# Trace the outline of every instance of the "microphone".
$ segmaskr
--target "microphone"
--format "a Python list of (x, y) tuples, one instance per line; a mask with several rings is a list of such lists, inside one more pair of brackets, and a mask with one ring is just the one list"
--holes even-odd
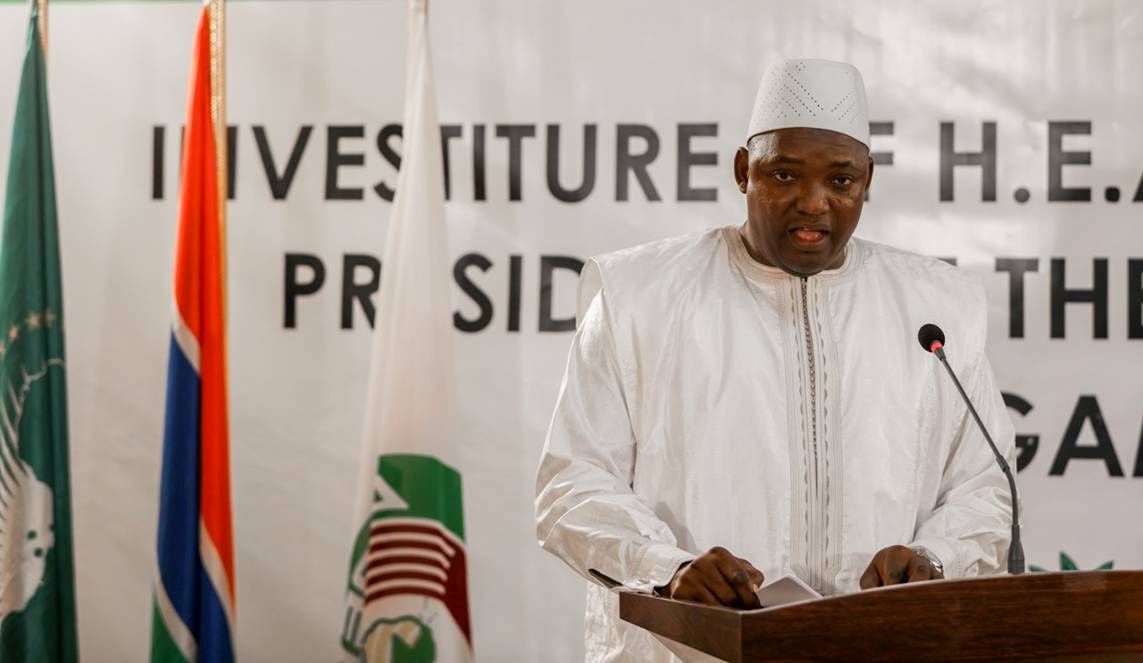
[(990, 447), (1009, 484), (1012, 508), (1011, 543), (1008, 555), (1008, 572), (1014, 576), (1025, 572), (1025, 557), (1020, 537), (1019, 510), (1015, 480), (1009, 464), (1000, 452), (954, 372), (946, 359), (944, 349), (945, 337), (943, 331), (936, 324), (926, 323), (919, 329), (917, 337), (920, 344), (925, 350), (936, 355), (950, 376), (964, 402)]

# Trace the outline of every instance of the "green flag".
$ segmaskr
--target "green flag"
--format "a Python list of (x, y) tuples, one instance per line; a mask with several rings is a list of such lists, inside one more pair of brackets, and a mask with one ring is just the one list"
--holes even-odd
[(7, 663), (71, 663), (77, 660), (73, 558), (71, 530), (62, 294), (57, 219), (44, 56), (34, 5), (16, 105), (0, 245), (0, 661)]

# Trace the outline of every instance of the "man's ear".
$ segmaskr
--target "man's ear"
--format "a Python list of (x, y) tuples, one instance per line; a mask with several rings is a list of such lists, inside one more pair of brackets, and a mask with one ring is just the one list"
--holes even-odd
[(749, 154), (747, 148), (740, 147), (736, 150), (733, 167), (735, 180), (741, 193), (745, 194), (747, 190), (749, 162)]
[(865, 186), (866, 196), (871, 188), (872, 179), (873, 181), (874, 163), (872, 157), (869, 157), (868, 170)]

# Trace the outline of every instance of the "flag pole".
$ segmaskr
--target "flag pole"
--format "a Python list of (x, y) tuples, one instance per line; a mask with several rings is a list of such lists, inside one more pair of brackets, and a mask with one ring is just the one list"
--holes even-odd
[[(225, 0), (206, 0), (209, 7), (210, 19), (210, 101), (212, 127), (215, 139), (215, 158), (217, 193), (217, 222), (219, 249), (219, 267), (222, 337), (226, 335), (228, 312), (227, 266), (227, 205), (229, 189), (228, 130), (226, 118), (225, 35)], [(227, 601), (228, 629), (233, 639), (236, 628), (234, 610), (236, 597), (232, 586), (231, 593)], [(221, 367), (223, 385), (228, 381), (228, 366), (224, 355)], [(228, 470), (226, 479), (228, 494), (230, 477)], [(232, 510), (227, 513), (227, 521), (232, 520)]]
[(216, 147), (216, 177), (218, 189), (218, 226), (220, 235), (223, 318), (225, 323), (227, 308), (227, 291), (226, 287), (227, 261), (226, 241), (227, 235), (226, 212), (229, 182), (228, 171), (228, 136), (225, 107), (225, 0), (205, 0), (209, 7), (210, 23), (211, 115)]

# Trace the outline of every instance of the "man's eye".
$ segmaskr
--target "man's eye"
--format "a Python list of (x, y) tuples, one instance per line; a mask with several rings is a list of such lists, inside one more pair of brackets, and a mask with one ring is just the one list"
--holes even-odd
[(840, 186), (847, 186), (851, 184), (855, 181), (855, 177), (848, 175), (840, 175), (833, 178), (834, 184)]
[(793, 182), (795, 178), (792, 172), (786, 171), (774, 171), (773, 176), (780, 182)]

